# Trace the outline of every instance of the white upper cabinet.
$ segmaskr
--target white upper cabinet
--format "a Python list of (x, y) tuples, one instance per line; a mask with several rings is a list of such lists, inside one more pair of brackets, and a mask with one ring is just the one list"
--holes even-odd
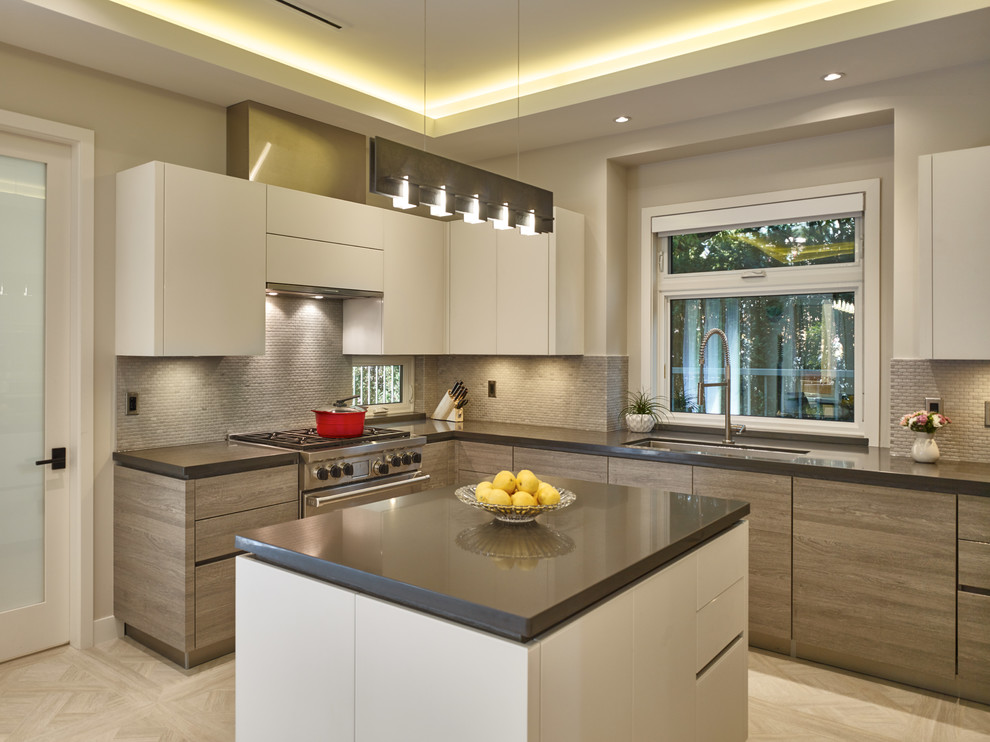
[(399, 212), (379, 209), (383, 220), (384, 248), (383, 299), (347, 299), (344, 303), (343, 352), (349, 354), (372, 355), (438, 355), (446, 352), (446, 293), (445, 230), (443, 222)]
[(554, 233), (526, 237), (514, 230), (495, 230), (491, 224), (475, 225), (456, 222), (449, 222), (449, 354), (519, 355), (576, 355), (584, 352), (584, 216), (556, 207)]
[(248, 180), (153, 161), (116, 175), (116, 354), (121, 355), (156, 356), (194, 356), (261, 355), (265, 349), (265, 218), (266, 186)]
[[(922, 336), (922, 353), (937, 359), (990, 359), (990, 333), (972, 330), (973, 324), (990, 315), (990, 293), (987, 289), (987, 278), (990, 274), (990, 252), (985, 245), (983, 220), (990, 202), (990, 146), (922, 156), (919, 161), (919, 240), (922, 277), (922, 302), (930, 296), (931, 337)], [(925, 286), (924, 271), (931, 266), (930, 295)]]
[(493, 291), (496, 310), (496, 355), (549, 355), (550, 296), (549, 236), (545, 234), (527, 236), (514, 229), (496, 231), (496, 278)]
[(383, 209), (358, 203), (275, 186), (268, 185), (267, 231), (271, 234), (378, 249), (383, 248)]
[(490, 224), (469, 224), (462, 221), (450, 221), (449, 226), (449, 353), (456, 355), (492, 355), (496, 353), (496, 306), (499, 299), (496, 289), (496, 232)]

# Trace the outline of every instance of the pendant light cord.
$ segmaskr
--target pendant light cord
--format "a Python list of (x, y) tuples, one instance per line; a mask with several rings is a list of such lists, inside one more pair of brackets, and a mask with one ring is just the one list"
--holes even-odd
[(520, 148), (521, 130), (520, 125), (521, 107), (520, 103), (521, 93), (521, 0), (517, 0), (517, 103), (516, 132), (517, 145), (516, 160), (516, 179), (520, 180)]
[(426, 131), (427, 127), (427, 0), (423, 0), (423, 116), (422, 120), (423, 132), (423, 151), (427, 152), (427, 135)]

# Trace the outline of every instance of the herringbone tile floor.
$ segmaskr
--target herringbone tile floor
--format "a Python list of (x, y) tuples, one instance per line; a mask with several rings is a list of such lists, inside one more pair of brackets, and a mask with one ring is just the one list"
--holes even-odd
[[(133, 742), (163, 741), (216, 742), (234, 740), (234, 659), (231, 655), (186, 672), (126, 638), (107, 642), (85, 651), (61, 647), (0, 665), (0, 740), (7, 742), (101, 742), (111, 740)], [(990, 707), (929, 693), (763, 652), (750, 651), (750, 742), (990, 742)]]

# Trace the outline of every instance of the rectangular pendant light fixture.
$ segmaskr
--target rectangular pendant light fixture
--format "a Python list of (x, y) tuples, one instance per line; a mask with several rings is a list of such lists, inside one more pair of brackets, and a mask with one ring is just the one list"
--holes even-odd
[(520, 225), (528, 234), (553, 232), (553, 192), (379, 137), (370, 139), (370, 191), (392, 198), (398, 208), (408, 208), (420, 204), (429, 204), (434, 216), (446, 215), (454, 211), (465, 214), (465, 221), (480, 222), (491, 219), (507, 226)]

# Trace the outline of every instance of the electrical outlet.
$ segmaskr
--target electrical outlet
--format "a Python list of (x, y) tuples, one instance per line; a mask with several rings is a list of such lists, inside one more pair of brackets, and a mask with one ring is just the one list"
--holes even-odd
[(139, 394), (135, 392), (126, 392), (126, 408), (125, 415), (139, 415)]
[(990, 401), (985, 401), (985, 418), (984, 423), (985, 427), (990, 428)]
[(488, 383), (488, 398), (496, 398), (496, 380), (488, 380), (487, 385)]
[(925, 398), (925, 410), (928, 412), (946, 414), (942, 408), (942, 402), (941, 398)]

